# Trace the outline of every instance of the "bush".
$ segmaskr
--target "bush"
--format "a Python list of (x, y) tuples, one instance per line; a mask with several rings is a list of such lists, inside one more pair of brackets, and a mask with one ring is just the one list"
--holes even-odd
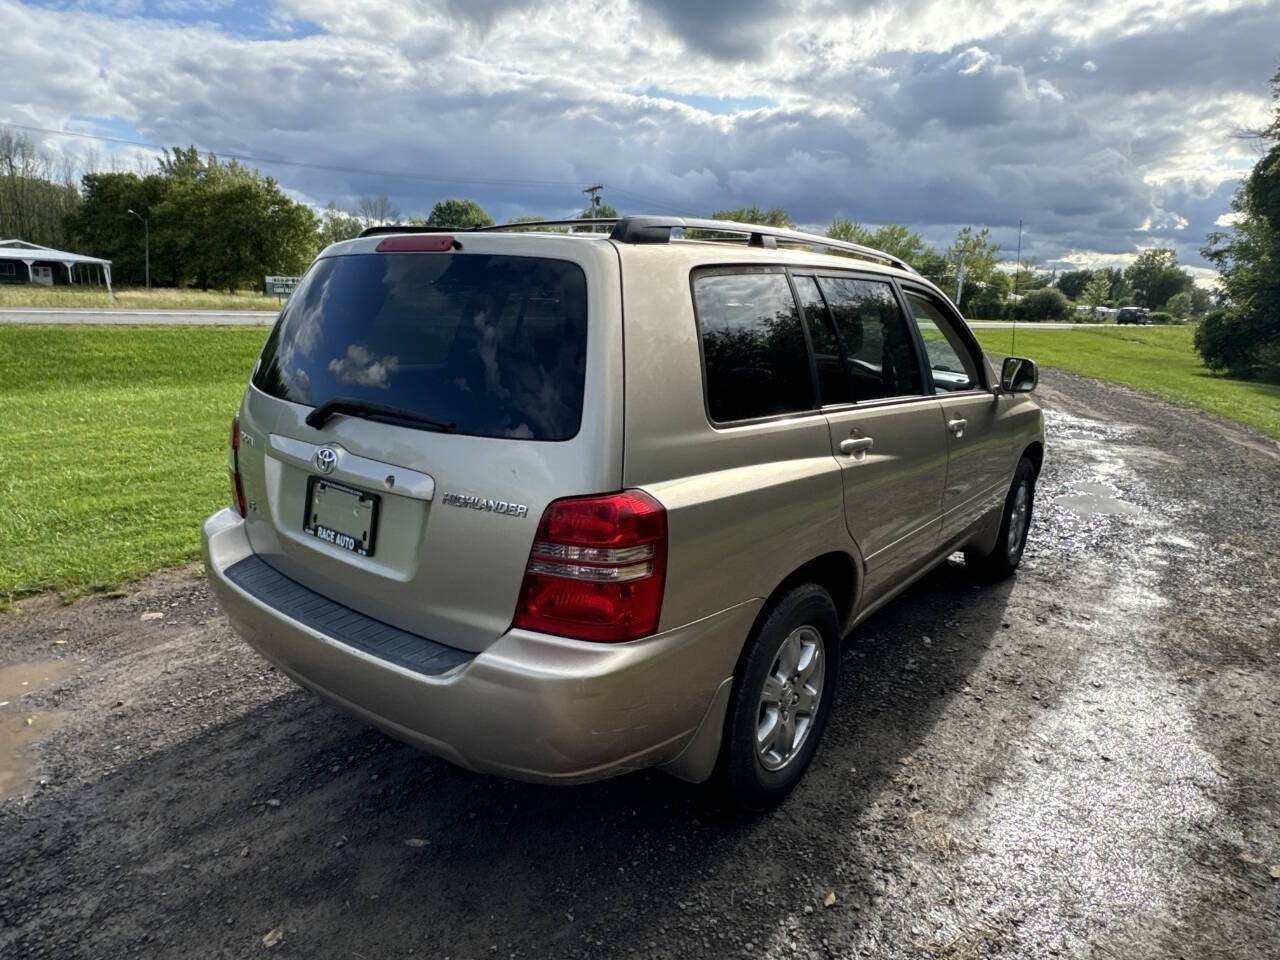
[(1064, 294), (1055, 288), (1045, 288), (1029, 292), (1019, 304), (1023, 309), (1026, 319), (1034, 322), (1047, 321), (1063, 321), (1072, 319), (1073, 308), (1070, 302)]
[(1258, 333), (1249, 322), (1241, 322), (1241, 318), (1233, 309), (1217, 309), (1206, 315), (1198, 324), (1194, 336), (1194, 345), (1209, 369), (1243, 379), (1261, 379), (1280, 384), (1280, 340), (1261, 341)]
[(1177, 322), (1175, 318), (1171, 313), (1163, 311), (1150, 311), (1148, 314), (1148, 321), (1153, 324), (1166, 325)]

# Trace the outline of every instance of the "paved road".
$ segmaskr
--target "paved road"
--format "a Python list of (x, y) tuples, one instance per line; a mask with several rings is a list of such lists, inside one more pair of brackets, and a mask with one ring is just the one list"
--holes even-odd
[[(25, 324), (149, 325), (199, 325), (230, 326), (270, 324), (278, 314), (270, 311), (172, 311), (150, 310), (92, 310), (22, 309), (0, 308), (0, 323)], [(1047, 322), (1032, 324), (1017, 324), (1023, 328), (1032, 327), (1040, 329), (1068, 329), (1113, 326), (1113, 324), (1080, 324)], [(987, 321), (970, 321), (969, 326), (976, 329), (1000, 329), (1015, 326), (1011, 323)]]
[[(1050, 370), (1043, 375), (1049, 447), (1025, 564), (1013, 582), (981, 588), (950, 562), (862, 626), (847, 642), (832, 722), (809, 775), (784, 806), (755, 820), (722, 815), (702, 791), (652, 773), (576, 788), (533, 787), (465, 773), (373, 732), (291, 685), (236, 638), (194, 570), (164, 572), (125, 596), (63, 604), (37, 597), (0, 616), (0, 726), (32, 745), (34, 765), (0, 802), (0, 956), (19, 958), (187, 957), (498, 958), (1075, 958), (1275, 960), (1280, 942), (1280, 799), (1280, 625), (1276, 592), (1280, 458), (1276, 443), (1208, 417)], [(279, 929), (282, 943), (264, 950), (263, 936)]]
[(245, 326), (270, 324), (278, 314), (273, 311), (215, 311), (115, 310), (12, 308), (0, 308), (0, 324), (47, 324), (68, 325), (75, 324), (98, 325), (186, 325)]

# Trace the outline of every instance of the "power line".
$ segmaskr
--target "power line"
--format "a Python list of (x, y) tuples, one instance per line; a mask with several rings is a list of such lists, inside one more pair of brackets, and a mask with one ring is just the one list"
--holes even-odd
[[(520, 186), (545, 189), (579, 188), (580, 181), (507, 178), (462, 177), (450, 175), (407, 172), (345, 166), (213, 150), (208, 151), (220, 157), (246, 162), (285, 166), (348, 174), (377, 176), (421, 182), (470, 184), (500, 186)], [(111, 136), (53, 129), (4, 121), (0, 121), (0, 125), (30, 132), (145, 148), (159, 152), (170, 148), (155, 143)], [(608, 189), (614, 193), (665, 212), (684, 214), (689, 212), (687, 207), (649, 197), (612, 184), (599, 184), (596, 189)]]
[[(349, 174), (360, 174), (416, 181), (549, 188), (579, 187), (580, 181), (562, 181), (529, 179), (468, 177), (353, 167), (279, 158), (274, 158), (214, 150), (209, 152), (221, 157), (245, 162), (278, 165)], [(3, 121), (3, 125), (24, 131), (132, 146), (161, 151), (169, 148), (158, 144), (116, 137), (45, 128)]]

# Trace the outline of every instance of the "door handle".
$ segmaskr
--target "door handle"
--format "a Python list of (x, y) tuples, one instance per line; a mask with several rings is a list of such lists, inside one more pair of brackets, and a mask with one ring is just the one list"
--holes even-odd
[(968, 420), (962, 419), (952, 419), (947, 422), (948, 429), (958, 438), (962, 438)]
[(841, 453), (859, 458), (873, 447), (873, 439), (869, 437), (862, 437), (858, 438), (851, 438), (841, 441), (839, 445), (839, 449)]

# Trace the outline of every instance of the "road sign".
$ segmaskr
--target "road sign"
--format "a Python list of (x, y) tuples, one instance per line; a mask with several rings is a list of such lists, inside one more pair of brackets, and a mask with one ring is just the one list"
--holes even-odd
[(298, 276), (264, 276), (264, 294), (268, 296), (286, 297), (293, 291), (299, 280)]

